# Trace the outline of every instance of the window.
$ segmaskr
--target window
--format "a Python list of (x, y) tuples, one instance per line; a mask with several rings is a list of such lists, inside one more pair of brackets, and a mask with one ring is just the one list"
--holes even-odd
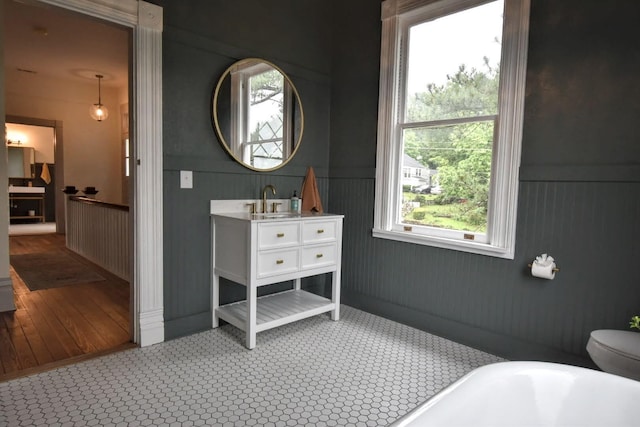
[[(382, 9), (382, 42), (374, 236), (512, 259), (514, 255), (519, 161), (521, 144), (528, 27), (529, 0), (385, 0)], [(410, 183), (405, 172), (411, 168), (425, 172), (415, 174)]]
[(129, 138), (125, 138), (124, 143), (124, 165), (125, 177), (129, 177), (130, 175), (130, 149)]

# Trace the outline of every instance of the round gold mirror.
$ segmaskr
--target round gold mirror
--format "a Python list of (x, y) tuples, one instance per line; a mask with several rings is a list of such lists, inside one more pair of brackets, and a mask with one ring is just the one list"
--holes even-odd
[(301, 142), (304, 124), (303, 110), (297, 90), (287, 75), (275, 65), (262, 59), (248, 58), (239, 61), (230, 66), (222, 75), (215, 89), (213, 97), (213, 119), (216, 132), (224, 148), (234, 159), (247, 168), (257, 171), (272, 171), (283, 166), (293, 158)]

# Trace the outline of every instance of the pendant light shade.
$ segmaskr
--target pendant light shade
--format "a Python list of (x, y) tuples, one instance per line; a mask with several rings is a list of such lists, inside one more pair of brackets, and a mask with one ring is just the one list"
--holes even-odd
[(101, 91), (100, 82), (103, 77), (102, 75), (96, 75), (96, 78), (98, 78), (98, 92), (99, 94), (98, 99), (98, 103), (92, 105), (89, 110), (90, 112), (90, 116), (95, 120), (99, 122), (107, 119), (109, 114), (108, 110), (101, 102)]

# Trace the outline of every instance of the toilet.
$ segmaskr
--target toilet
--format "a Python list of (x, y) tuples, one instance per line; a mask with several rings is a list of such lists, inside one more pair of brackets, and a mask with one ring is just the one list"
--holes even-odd
[(586, 348), (591, 358), (598, 367), (604, 371), (610, 373), (640, 381), (640, 333), (631, 331), (615, 330), (596, 330), (591, 332), (590, 337)]

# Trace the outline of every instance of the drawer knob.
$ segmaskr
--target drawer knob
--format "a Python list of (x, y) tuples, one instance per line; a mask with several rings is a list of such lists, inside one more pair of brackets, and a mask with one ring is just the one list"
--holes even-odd
[(324, 233), (324, 229), (319, 229), (318, 228), (317, 233), (320, 234)]
[(321, 258), (324, 256), (322, 255), (324, 254), (320, 253), (316, 255), (316, 258)]
[(280, 238), (284, 237), (285, 234), (283, 233), (277, 233), (277, 237)]
[(285, 261), (281, 259), (277, 259), (279, 260), (276, 260), (276, 264), (283, 264), (284, 262)]

